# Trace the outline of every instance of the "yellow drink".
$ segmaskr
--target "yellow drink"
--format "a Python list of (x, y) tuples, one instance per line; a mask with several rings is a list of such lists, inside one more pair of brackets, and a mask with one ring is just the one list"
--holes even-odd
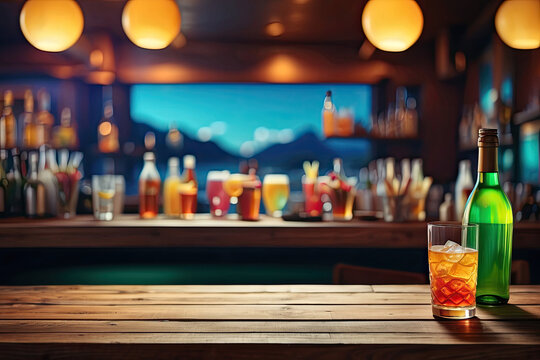
[(171, 216), (180, 216), (180, 202), (178, 192), (178, 188), (181, 183), (180, 177), (176, 176), (171, 176), (166, 179), (164, 183), (163, 206), (165, 214)]
[(268, 215), (277, 217), (281, 216), (281, 213), (287, 202), (289, 194), (289, 179), (287, 175), (270, 174), (265, 176), (262, 189), (263, 201)]

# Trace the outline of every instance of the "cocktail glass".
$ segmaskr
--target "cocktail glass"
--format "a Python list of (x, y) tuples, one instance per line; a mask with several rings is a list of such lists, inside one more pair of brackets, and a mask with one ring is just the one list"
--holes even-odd
[(93, 175), (92, 180), (93, 204), (94, 216), (96, 220), (100, 220), (109, 221), (113, 219), (114, 215), (114, 201), (116, 190), (116, 179), (114, 175)]
[(310, 216), (316, 217), (321, 215), (322, 211), (323, 204), (321, 198), (321, 194), (319, 191), (317, 179), (308, 178), (304, 175), (302, 178), (302, 187), (305, 200), (305, 212)]
[(212, 215), (216, 217), (220, 217), (225, 216), (228, 212), (230, 205), (230, 197), (227, 193), (224, 188), (224, 182), (228, 179), (230, 175), (228, 171), (210, 171), (208, 174), (206, 184), (206, 192), (210, 206), (210, 211)]
[(281, 217), (283, 209), (287, 203), (290, 191), (289, 186), (289, 177), (284, 174), (268, 174), (263, 178), (262, 192), (263, 200), (267, 215), (274, 217)]
[(319, 191), (330, 199), (332, 210), (333, 219), (337, 221), (347, 221), (353, 219), (353, 207), (356, 190), (354, 186), (346, 181), (342, 180), (338, 178), (334, 179), (328, 176), (319, 177)]
[(475, 316), (476, 308), (476, 293), (478, 262), (478, 224), (464, 225), (439, 222), (428, 223), (428, 257), (433, 316), (452, 319), (467, 319)]
[(178, 192), (180, 199), (180, 218), (185, 219), (193, 219), (196, 212), (197, 202), (197, 185), (191, 181), (186, 183), (182, 183), (178, 185)]

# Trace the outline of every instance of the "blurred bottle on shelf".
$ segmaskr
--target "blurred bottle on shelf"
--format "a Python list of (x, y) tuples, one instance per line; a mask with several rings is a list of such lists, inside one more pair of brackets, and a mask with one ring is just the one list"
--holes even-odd
[(139, 178), (139, 213), (141, 218), (146, 219), (155, 218), (159, 211), (159, 201), (161, 181), (160, 176), (155, 164), (155, 155), (151, 152), (146, 152), (143, 157), (144, 161), (144, 165)]
[(109, 86), (103, 88), (103, 117), (98, 126), (98, 147), (100, 152), (105, 153), (113, 153), (119, 151), (119, 137), (118, 128), (115, 122), (114, 117), (112, 94), (112, 88)]
[(8, 183), (8, 201), (9, 205), (8, 210), (11, 215), (15, 216), (19, 216), (24, 214), (24, 209), (23, 192), (25, 180), (22, 175), (20, 169), (20, 157), (18, 149), (14, 148), (12, 151), (12, 167), (9, 171), (7, 175)]
[(24, 112), (21, 116), (20, 124), (22, 124), (23, 131), (22, 142), (22, 147), (25, 149), (37, 149), (39, 146), (39, 141), (42, 137), (35, 122), (34, 107), (34, 98), (31, 90), (26, 90), (24, 97)]
[(12, 109), (13, 105), (13, 95), (12, 91), (8, 90), (4, 92), (4, 102), (2, 114), (0, 118), (0, 149), (11, 149), (16, 147), (17, 143), (17, 123)]
[(35, 124), (36, 128), (37, 140), (36, 146), (39, 147), (44, 144), (50, 145), (52, 129), (55, 121), (53, 116), (50, 112), (51, 102), (50, 94), (44, 89), (40, 89), (37, 94), (38, 100), (38, 111), (35, 117)]
[(361, 168), (359, 172), (359, 181), (356, 202), (358, 210), (372, 211), (374, 210), (373, 201), (373, 195), (370, 181), (369, 176), (369, 172), (368, 168)]
[(386, 137), (393, 138), (398, 136), (397, 130), (396, 115), (395, 107), (394, 103), (389, 103), (388, 106), (386, 114)]
[(7, 176), (7, 161), (8, 155), (6, 150), (2, 149), (0, 151), (0, 217), (8, 216), (8, 209), (10, 205), (8, 201), (8, 186), (9, 184)]
[(329, 89), (326, 94), (323, 104), (322, 115), (322, 123), (323, 133), (325, 137), (330, 137), (336, 134), (336, 108), (333, 102), (332, 97), (332, 93)]
[(181, 182), (179, 167), (179, 159), (176, 157), (170, 157), (168, 161), (168, 174), (165, 180), (163, 188), (164, 188), (163, 195), (163, 205), (164, 213), (168, 216), (172, 217), (176, 217), (180, 216), (180, 200), (178, 190), (178, 186)]
[(405, 136), (406, 109), (406, 103), (407, 91), (405, 87), (398, 87), (396, 91), (395, 119), (395, 136), (400, 137)]
[(463, 160), (459, 162), (459, 169), (458, 176), (456, 180), (455, 189), (455, 217), (457, 220), (461, 220), (465, 207), (468, 198), (473, 189), (474, 185), (472, 176), (471, 171), (471, 164), (469, 160)]
[(38, 156), (37, 152), (33, 151), (29, 155), (29, 175), (24, 188), (25, 210), (27, 217), (32, 218), (41, 217), (45, 215), (45, 189), (43, 184), (38, 178)]
[(62, 110), (60, 124), (59, 126), (55, 126), (53, 130), (53, 146), (58, 149), (62, 148), (66, 148), (72, 150), (76, 149), (79, 143), (76, 128), (72, 119), (71, 109), (66, 107)]
[(446, 193), (444, 198), (444, 202), (440, 205), (439, 210), (439, 220), (442, 221), (452, 221), (456, 220), (455, 216), (456, 210), (455, 212), (454, 204), (452, 200), (452, 194), (450, 193)]
[(196, 160), (193, 155), (185, 155), (183, 158), (183, 164), (184, 170), (179, 188), (180, 204), (180, 217), (186, 219), (192, 219), (197, 210), (197, 201), (198, 185), (195, 170)]
[(471, 107), (467, 105), (463, 105), (463, 111), (459, 126), (459, 141), (461, 148), (466, 148), (470, 146), (473, 142), (471, 137), (472, 115)]
[(47, 156), (48, 151), (45, 144), (40, 147), (39, 167), (38, 174), (38, 180), (43, 184), (45, 193), (45, 215), (47, 216), (56, 217), (58, 214), (58, 193), (59, 191), (57, 179), (50, 166), (49, 161), (49, 156)]
[(402, 136), (407, 137), (418, 137), (418, 113), (416, 108), (417, 104), (415, 98), (409, 97), (407, 100), (407, 104), (404, 121), (403, 127), (403, 131)]

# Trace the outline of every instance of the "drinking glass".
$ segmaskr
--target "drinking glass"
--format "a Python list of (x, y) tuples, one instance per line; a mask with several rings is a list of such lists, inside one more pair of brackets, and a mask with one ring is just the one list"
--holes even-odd
[(186, 183), (182, 183), (178, 185), (178, 192), (180, 199), (180, 218), (185, 219), (193, 219), (195, 215), (197, 206), (197, 185), (191, 181)]
[(333, 219), (337, 221), (350, 221), (353, 217), (353, 211), (354, 199), (356, 194), (356, 190), (352, 183), (351, 179), (342, 180), (338, 179), (332, 180), (329, 176), (319, 177), (319, 188), (321, 193), (330, 200), (332, 211)]
[(475, 316), (476, 308), (476, 295), (478, 260), (478, 224), (464, 225), (454, 223), (433, 222), (428, 224), (428, 257), (433, 316), (451, 319), (467, 319)]
[(114, 217), (114, 207), (116, 188), (116, 179), (114, 175), (94, 175), (92, 178), (93, 204), (94, 216), (96, 220), (111, 221)]
[(321, 215), (322, 211), (323, 204), (321, 198), (321, 193), (319, 192), (317, 179), (309, 178), (303, 175), (302, 180), (302, 187), (305, 200), (305, 212), (310, 216), (316, 217)]
[(230, 173), (227, 171), (210, 171), (208, 174), (206, 184), (206, 192), (210, 206), (210, 212), (213, 216), (218, 217), (225, 216), (228, 212), (230, 205), (230, 197), (227, 193), (224, 188), (224, 183), (229, 177)]
[(289, 196), (289, 177), (284, 174), (268, 174), (263, 178), (262, 192), (263, 200), (267, 215), (275, 217), (282, 217), (282, 211), (286, 204)]
[(238, 202), (237, 206), (238, 212), (242, 220), (255, 221), (259, 219), (260, 204), (261, 196), (261, 183), (259, 179), (255, 177), (255, 179), (244, 181), (242, 184), (242, 191), (238, 198)]

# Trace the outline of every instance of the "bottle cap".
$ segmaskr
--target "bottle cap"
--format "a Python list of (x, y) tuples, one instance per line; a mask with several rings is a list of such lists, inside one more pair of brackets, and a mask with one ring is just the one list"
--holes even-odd
[(185, 169), (194, 169), (195, 167), (196, 161), (195, 156), (191, 155), (185, 155), (183, 158), (183, 164)]
[(168, 166), (171, 167), (178, 167), (179, 165), (179, 158), (177, 157), (170, 157), (168, 160)]
[(328, 90), (326, 93), (326, 96), (332, 96), (332, 91)]
[(496, 129), (480, 128), (478, 134), (478, 146), (481, 147), (495, 147), (499, 146), (498, 137), (498, 130)]
[(145, 152), (143, 156), (144, 161), (153, 161), (155, 160), (155, 156), (153, 152)]

